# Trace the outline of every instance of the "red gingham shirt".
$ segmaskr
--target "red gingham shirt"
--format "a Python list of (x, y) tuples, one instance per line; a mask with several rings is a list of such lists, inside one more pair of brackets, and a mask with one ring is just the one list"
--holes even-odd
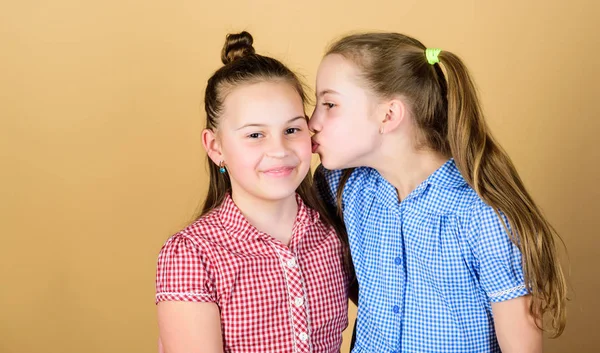
[(347, 327), (347, 291), (348, 279), (343, 269), (341, 244), (333, 229), (322, 222), (317, 212), (309, 208), (296, 196), (299, 207), (289, 247), (259, 231), (248, 222), (228, 194), (222, 205), (172, 237), (163, 246), (158, 259), (156, 286), (156, 302), (166, 301), (213, 302), (220, 308), (222, 332), (225, 352), (339, 352), (342, 339), (342, 331)]

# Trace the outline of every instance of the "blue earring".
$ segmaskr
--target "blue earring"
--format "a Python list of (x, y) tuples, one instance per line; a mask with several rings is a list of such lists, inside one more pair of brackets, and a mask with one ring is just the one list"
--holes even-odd
[(225, 165), (224, 161), (221, 161), (219, 164), (219, 172), (222, 174), (226, 173)]

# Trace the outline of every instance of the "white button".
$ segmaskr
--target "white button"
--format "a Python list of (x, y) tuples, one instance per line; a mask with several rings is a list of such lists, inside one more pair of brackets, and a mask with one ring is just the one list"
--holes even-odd
[(299, 307), (303, 305), (304, 301), (305, 300), (301, 297), (297, 297), (296, 299), (295, 297), (294, 304), (297, 306), (295, 307)]
[(301, 333), (300, 333), (298, 337), (299, 337), (299, 338), (302, 342), (306, 342), (307, 341), (309, 337), (307, 333), (303, 332)]
[(292, 258), (288, 260), (287, 263), (286, 263), (289, 268), (294, 268), (296, 266), (296, 262), (295, 258)]

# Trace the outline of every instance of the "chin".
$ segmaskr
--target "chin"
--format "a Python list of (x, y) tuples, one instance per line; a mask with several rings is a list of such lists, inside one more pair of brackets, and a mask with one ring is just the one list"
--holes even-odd
[(290, 197), (295, 197), (296, 189), (286, 189), (284, 190), (270, 190), (267, 192), (263, 194), (264, 199), (271, 201), (279, 201), (284, 200)]
[(329, 158), (325, 158), (321, 155), (320, 154), (321, 165), (322, 163), (323, 167), (329, 170), (335, 170), (342, 169), (345, 167), (338, 162), (340, 161), (336, 161), (333, 159)]
[(291, 181), (281, 183), (275, 182), (270, 183), (261, 185), (259, 193), (264, 199), (272, 201), (284, 200), (284, 199), (295, 196), (296, 191), (300, 184), (301, 180), (297, 182), (292, 182)]

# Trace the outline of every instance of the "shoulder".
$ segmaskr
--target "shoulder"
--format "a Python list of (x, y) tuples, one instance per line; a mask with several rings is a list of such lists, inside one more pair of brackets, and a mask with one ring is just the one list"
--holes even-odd
[(168, 239), (163, 246), (161, 253), (172, 251), (182, 251), (186, 250), (189, 252), (194, 251), (199, 255), (203, 252), (209, 252), (211, 248), (217, 246), (222, 240), (225, 233), (225, 229), (219, 219), (218, 213), (217, 209), (200, 218)]
[(470, 245), (471, 249), (476, 257), (480, 257), (487, 253), (494, 254), (506, 251), (513, 251), (514, 244), (511, 238), (511, 227), (505, 214), (500, 210), (489, 205), (473, 191), (474, 196), (472, 196), (469, 204), (458, 212), (459, 219), (463, 233)]
[(327, 169), (320, 164), (315, 171), (315, 182), (319, 185), (326, 185), (331, 193), (335, 194), (341, 183), (344, 182), (344, 190), (363, 186), (373, 180), (379, 175), (376, 170), (366, 167), (362, 167), (350, 169), (336, 170), (331, 170)]

